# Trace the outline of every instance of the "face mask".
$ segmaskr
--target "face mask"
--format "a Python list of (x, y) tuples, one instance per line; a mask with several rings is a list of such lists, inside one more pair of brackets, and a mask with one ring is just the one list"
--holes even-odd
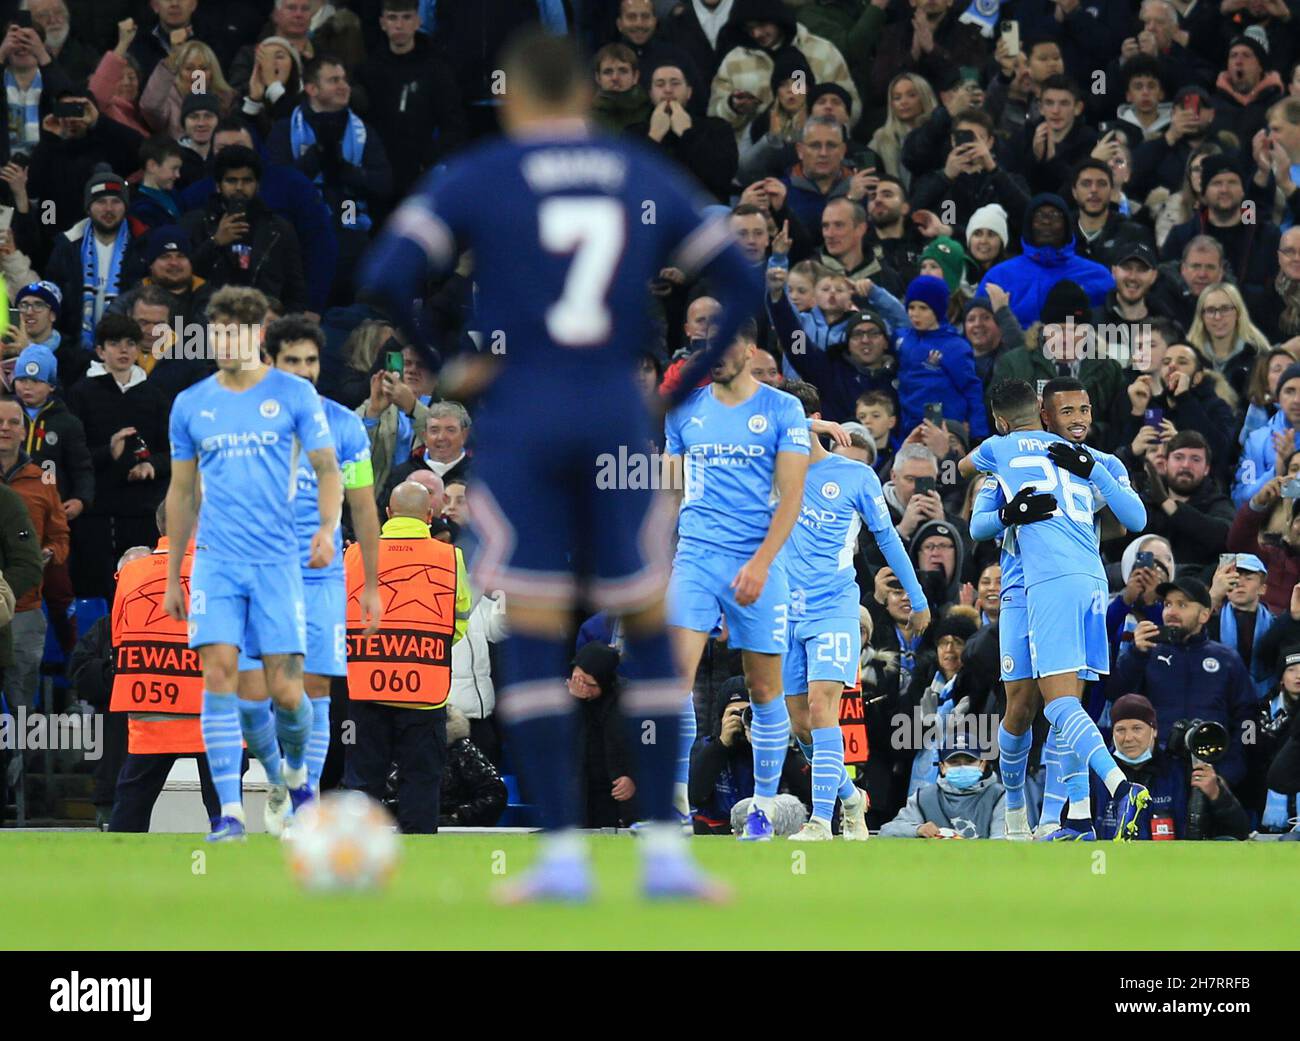
[(1148, 747), (1144, 752), (1135, 757), (1130, 757), (1126, 755), (1117, 747), (1114, 751), (1115, 758), (1124, 763), (1136, 766), (1148, 761), (1152, 758), (1153, 752), (1152, 748)]
[(980, 766), (970, 765), (948, 767), (944, 775), (945, 780), (953, 787), (959, 790), (968, 790), (974, 787), (982, 780), (984, 775)]

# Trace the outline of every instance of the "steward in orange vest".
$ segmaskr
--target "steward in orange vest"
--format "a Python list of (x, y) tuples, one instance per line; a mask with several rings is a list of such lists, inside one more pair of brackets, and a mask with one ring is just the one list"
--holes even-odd
[[(177, 758), (197, 758), (202, 799), (212, 821), (220, 817), (220, 806), (207, 764), (199, 719), (203, 695), (203, 679), (197, 652), (189, 649), (186, 623), (173, 620), (162, 607), (167, 577), (168, 539), (163, 535), (151, 554), (129, 561), (120, 568), (111, 617), (111, 636), (114, 676), (109, 711), (128, 713), (128, 754), (117, 783), (109, 830), (116, 832), (148, 832), (153, 807)], [(192, 544), (182, 562), (182, 583), (187, 593), (192, 559)]]
[(344, 554), (349, 702), (354, 739), (345, 752), (345, 785), (382, 800), (393, 763), (398, 773), (398, 823), (404, 833), (437, 832), (443, 766), (446, 754), (446, 704), (451, 686), (451, 648), (466, 632), (471, 606), (470, 588), (460, 550), (430, 536), (431, 500), (426, 488), (407, 481), (393, 490), (379, 541), (378, 572), (382, 619), (377, 633), (365, 634), (359, 599), (365, 583), (359, 544), (350, 546)]

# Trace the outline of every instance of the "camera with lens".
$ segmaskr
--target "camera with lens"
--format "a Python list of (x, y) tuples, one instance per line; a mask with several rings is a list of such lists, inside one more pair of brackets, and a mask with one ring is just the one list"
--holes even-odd
[(1212, 764), (1222, 759), (1228, 750), (1229, 736), (1227, 729), (1219, 722), (1194, 719), (1180, 719), (1173, 724), (1167, 743), (1168, 753), (1203, 763)]

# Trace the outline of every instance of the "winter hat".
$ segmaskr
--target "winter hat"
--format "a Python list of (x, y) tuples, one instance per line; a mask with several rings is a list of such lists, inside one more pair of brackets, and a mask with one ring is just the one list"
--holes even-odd
[(770, 78), (770, 87), (774, 98), (779, 84), (793, 78), (796, 73), (802, 73), (802, 89), (805, 93), (811, 90), (816, 82), (816, 77), (804, 55), (796, 49), (791, 48), (781, 52), (774, 62), (774, 66)]
[(35, 297), (46, 302), (57, 317), (61, 309), (62, 299), (62, 291), (57, 285), (49, 281), (39, 281), (28, 284), (19, 290), (14, 299), (15, 306), (27, 297)]
[(1237, 164), (1227, 154), (1207, 155), (1201, 162), (1201, 179), (1202, 191), (1203, 193), (1215, 176), (1224, 173), (1236, 174), (1244, 187), (1246, 180)]
[(1269, 63), (1269, 49), (1268, 40), (1265, 30), (1260, 26), (1255, 25), (1248, 28), (1242, 33), (1234, 38), (1229, 45), (1229, 51), (1238, 46), (1246, 46), (1252, 50), (1263, 67), (1267, 71)]
[(963, 317), (967, 316), (974, 310), (979, 309), (988, 311), (991, 315), (995, 313), (993, 306), (988, 296), (978, 295), (971, 298), (966, 305), (963, 312)]
[(1089, 321), (1091, 306), (1087, 293), (1076, 283), (1065, 278), (1051, 287), (1043, 303), (1040, 314), (1041, 322), (1045, 325), (1062, 324), (1072, 318), (1076, 324), (1083, 324)]
[(93, 202), (101, 198), (113, 196), (122, 200), (125, 205), (129, 205), (129, 189), (125, 180), (112, 171), (108, 164), (102, 163), (97, 165), (93, 173), (86, 183), (83, 195), (83, 209), (88, 211)]
[(950, 296), (948, 287), (944, 280), (933, 276), (922, 275), (913, 279), (907, 289), (904, 302), (905, 306), (915, 302), (922, 303), (931, 309), (937, 320), (941, 322), (945, 320)]
[(876, 311), (869, 309), (864, 309), (859, 312), (848, 316), (844, 328), (844, 342), (847, 343), (848, 338), (860, 324), (874, 324), (883, 332), (887, 339), (891, 336), (891, 331), (887, 321)]
[(936, 236), (920, 254), (920, 260), (930, 259), (936, 262), (943, 270), (945, 283), (950, 294), (957, 291), (960, 286), (965, 269), (966, 255), (960, 243), (948, 236)]
[(1110, 716), (1112, 725), (1125, 720), (1136, 719), (1142, 721), (1152, 728), (1156, 728), (1156, 713), (1150, 701), (1143, 695), (1129, 692), (1116, 700), (1111, 707)]
[(144, 263), (149, 267), (164, 253), (175, 252), (189, 256), (191, 249), (191, 243), (187, 232), (178, 225), (163, 225), (153, 229), (147, 238), (144, 253)]
[(191, 93), (185, 97), (181, 109), (181, 119), (183, 124), (184, 119), (194, 112), (203, 111), (210, 112), (220, 118), (221, 112), (219, 101), (215, 94), (205, 93)]
[(269, 36), (258, 42), (257, 46), (268, 45), (277, 45), (288, 52), (296, 68), (299, 82), (301, 83), (303, 70), (301, 56), (292, 43), (286, 38), (282, 36)]
[(1283, 386), (1292, 379), (1300, 379), (1300, 362), (1295, 362), (1288, 366), (1283, 372), (1277, 383), (1277, 391), (1279, 395)]
[(608, 693), (613, 689), (620, 660), (619, 652), (607, 644), (597, 640), (586, 644), (576, 652), (572, 664), (590, 674), (600, 687), (603, 693)]
[(57, 362), (54, 354), (47, 346), (32, 344), (23, 350), (18, 357), (13, 374), (13, 379), (34, 379), (54, 385), (56, 381)]
[(834, 82), (828, 82), (815, 85), (809, 90), (807, 104), (810, 112), (817, 99), (828, 94), (836, 96), (842, 100), (849, 115), (853, 116), (853, 101), (851, 96), (845, 88)]
[(1005, 210), (1000, 204), (991, 203), (981, 207), (974, 211), (967, 223), (967, 245), (969, 246), (973, 233), (978, 230), (985, 229), (990, 229), (998, 235), (1005, 247), (1009, 241), (1008, 216)]

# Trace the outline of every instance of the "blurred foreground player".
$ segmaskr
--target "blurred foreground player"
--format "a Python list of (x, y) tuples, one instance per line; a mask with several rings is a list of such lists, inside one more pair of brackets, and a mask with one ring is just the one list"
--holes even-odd
[[(304, 757), (311, 729), (312, 704), (304, 693), (305, 609), (293, 504), (298, 455), (306, 452), (319, 484), (319, 525), (311, 538), (308, 567), (323, 568), (332, 560), (342, 498), (341, 479), (328, 423), (318, 395), (306, 380), (266, 366), (259, 352), (267, 299), (257, 290), (226, 286), (210, 301), (208, 333), (219, 371), (179, 394), (171, 414), (172, 475), (166, 501), (166, 522), (170, 537), (165, 609), (173, 619), (188, 620), (189, 645), (199, 651), (204, 680), (201, 725), (208, 762), (221, 804), (221, 815), (208, 841), (239, 840), (245, 835), (240, 782), (241, 737), (247, 729), (250, 749), (262, 748), (269, 781), (286, 786), (295, 807), (311, 798)], [(281, 775), (279, 750), (259, 734), (265, 710), (241, 713), (236, 692), (240, 649), (262, 659), (267, 691), (275, 703), (275, 732), (285, 764)], [(181, 584), (181, 562), (193, 532), (194, 556), (188, 598)]]
[(624, 713), (640, 754), (638, 785), (644, 817), (644, 889), (649, 897), (719, 897), (723, 891), (698, 873), (687, 855), (672, 797), (680, 696), (664, 625), (665, 562), (657, 557), (671, 535), (670, 501), (656, 505), (649, 490), (597, 487), (596, 475), (606, 459), (649, 454), (653, 431), (636, 378), (637, 360), (649, 342), (645, 289), (665, 265), (707, 277), (724, 306), (716, 342), (698, 354), (696, 373), (711, 365), (742, 321), (741, 301), (759, 299), (761, 285), (732, 243), (723, 221), (703, 219), (700, 201), (675, 170), (633, 142), (594, 134), (586, 122), (591, 98), (589, 76), (569, 40), (527, 30), (508, 45), (502, 61), (506, 87), (501, 117), (508, 136), (478, 147), (421, 188), (399, 208), (362, 269), (362, 289), (383, 295), (411, 328), (411, 306), (431, 272), (449, 272), (463, 249), (473, 250), (482, 325), (498, 353), (478, 355), (464, 379), (444, 370), (441, 386), (448, 395), (486, 388), (476, 422), (475, 517), (483, 540), (475, 566), (479, 587), (506, 591), (512, 636), (505, 646), (500, 712), (523, 783), (547, 830), (540, 859), (527, 876), (502, 891), (503, 900), (587, 899), (592, 885), (585, 847), (578, 834), (574, 700), (564, 688), (571, 612), (579, 602), (623, 617), (626, 635)]

